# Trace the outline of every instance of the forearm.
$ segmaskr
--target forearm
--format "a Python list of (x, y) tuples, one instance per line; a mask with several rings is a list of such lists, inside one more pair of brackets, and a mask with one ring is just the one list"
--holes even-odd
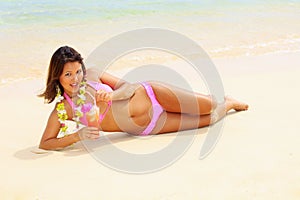
[(117, 89), (116, 87), (112, 94), (112, 100), (123, 100), (131, 98), (133, 95), (138, 86), (138, 84), (132, 84), (125, 82), (123, 82)]
[(126, 81), (116, 77), (112, 75), (105, 72), (101, 72), (96, 69), (92, 68), (90, 68), (88, 72), (88, 80), (97, 80), (101, 82), (110, 86), (114, 91), (112, 93), (112, 97), (111, 95), (112, 100), (122, 100), (129, 99), (134, 93), (138, 85), (136, 84), (132, 84)]
[(74, 133), (63, 137), (61, 138), (54, 138), (48, 139), (44, 141), (42, 140), (40, 143), (39, 148), (47, 150), (58, 150), (64, 148), (73, 144), (79, 141), (80, 141), (80, 136), (79, 138), (78, 132)]

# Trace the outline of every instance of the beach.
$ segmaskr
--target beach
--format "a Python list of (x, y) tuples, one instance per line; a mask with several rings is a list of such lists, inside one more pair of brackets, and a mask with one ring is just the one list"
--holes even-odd
[[(46, 18), (47, 22), (38, 21), (28, 14), (27, 24), (20, 18), (14, 22), (8, 13), (1, 15), (1, 74), (0, 93), (2, 106), (0, 152), (1, 162), (0, 169), (0, 199), (62, 199), (198, 199), (300, 199), (300, 173), (298, 169), (300, 165), (299, 109), (300, 69), (300, 26), (296, 23), (299, 1), (280, 1), (276, 4), (240, 5), (233, 8), (231, 4), (224, 8), (220, 6), (210, 5), (197, 12), (188, 4), (174, 4), (169, 11), (164, 6), (143, 10), (144, 5), (134, 2), (120, 8), (112, 3), (111, 7), (102, 7), (118, 12), (113, 14), (101, 15), (98, 22), (92, 7), (98, 7), (90, 2), (91, 13), (68, 21)], [(154, 26), (178, 32), (195, 41), (206, 51), (217, 70), (221, 78), (225, 93), (249, 104), (249, 110), (244, 112), (231, 112), (225, 117), (219, 138), (211, 152), (204, 159), (199, 159), (200, 151), (208, 136), (211, 127), (147, 137), (136, 137), (123, 133), (101, 133), (103, 137), (93, 142), (97, 147), (95, 151), (106, 151), (112, 146), (133, 154), (147, 154), (160, 151), (177, 138), (184, 140), (193, 135), (192, 142), (179, 158), (158, 170), (152, 172), (136, 174), (113, 169), (95, 158), (81, 142), (60, 151), (45, 151), (38, 149), (39, 142), (54, 104), (44, 104), (43, 99), (36, 97), (44, 88), (47, 69), (51, 56), (55, 49), (63, 45), (70, 45), (79, 51), (84, 58), (88, 58), (95, 48), (108, 39), (123, 32), (139, 28)], [(130, 70), (132, 66), (153, 63), (168, 65), (177, 69), (184, 69), (182, 61), (162, 52), (150, 53), (142, 53), (125, 57), (108, 70), (113, 74), (119, 75)], [(206, 92), (206, 88), (200, 87), (190, 71), (183, 77), (191, 82), (193, 91)], [(257, 5), (261, 10), (257, 10), (262, 20), (241, 13), (247, 8), (252, 15)], [(56, 13), (64, 7), (60, 4), (53, 7)], [(230, 15), (230, 8), (240, 12)], [(281, 12), (279, 21), (273, 16)], [(140, 6), (133, 9), (128, 9), (132, 4)], [(247, 24), (241, 23), (241, 19), (246, 19)], [(52, 7), (49, 2), (48, 8), (50, 13)], [(5, 5), (8, 11), (11, 5)], [(200, 7), (195, 3), (195, 9)]]
[[(1, 178), (1, 194), (4, 199), (111, 199), (196, 199), (200, 198), (209, 199), (284, 199), (299, 199), (299, 175), (298, 167), (300, 163), (299, 130), (297, 123), (299, 109), (297, 105), (300, 97), (297, 93), (299, 86), (298, 82), (299, 70), (299, 54), (283, 54), (279, 55), (258, 56), (250, 58), (228, 59), (219, 59), (214, 62), (219, 69), (226, 91), (251, 105), (249, 111), (233, 114), (226, 117), (221, 137), (213, 151), (204, 160), (199, 160), (199, 153), (207, 133), (207, 128), (199, 129), (191, 146), (180, 159), (170, 166), (154, 173), (138, 175), (129, 174), (116, 171), (105, 166), (98, 162), (79, 144), (70, 149), (37, 154), (31, 152), (36, 150), (41, 134), (46, 123), (48, 113), (52, 110), (52, 106), (43, 104), (42, 100), (35, 97), (35, 92), (44, 84), (42, 80), (24, 81), (0, 89), (1, 96), (5, 94), (3, 110), (8, 116), (3, 118), (1, 148)], [(169, 143), (177, 135), (173, 133), (155, 136), (145, 141), (128, 136), (124, 133), (114, 133), (113, 143), (132, 152), (152, 152)], [(18, 115), (10, 111), (12, 107), (23, 112)], [(261, 69), (261, 65), (272, 68), (272, 71)], [(287, 71), (285, 64), (292, 62), (296, 66), (289, 66)], [(237, 68), (228, 74), (227, 67)], [(12, 122), (12, 117), (17, 124)], [(189, 131), (184, 132), (189, 136)], [(29, 87), (32, 91), (28, 92)]]

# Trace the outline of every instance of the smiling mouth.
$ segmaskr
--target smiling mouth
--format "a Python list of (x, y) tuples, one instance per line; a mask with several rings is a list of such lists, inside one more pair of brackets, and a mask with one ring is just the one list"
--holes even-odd
[(69, 85), (71, 86), (71, 87), (76, 90), (79, 86), (79, 83), (74, 83)]
[(78, 85), (78, 83), (69, 84), (73, 87), (77, 87)]

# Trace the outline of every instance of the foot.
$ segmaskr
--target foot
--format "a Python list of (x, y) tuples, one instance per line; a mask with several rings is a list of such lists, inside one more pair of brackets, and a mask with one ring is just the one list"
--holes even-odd
[(244, 103), (233, 98), (229, 96), (226, 96), (225, 98), (226, 104), (227, 102), (228, 108), (227, 106), (228, 111), (232, 109), (234, 109), (236, 111), (243, 111), (248, 110), (248, 106), (249, 108), (248, 104)]

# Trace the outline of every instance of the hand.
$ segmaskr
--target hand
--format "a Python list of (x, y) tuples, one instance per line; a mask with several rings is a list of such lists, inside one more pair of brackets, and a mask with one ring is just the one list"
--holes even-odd
[(96, 99), (97, 104), (98, 103), (103, 102), (108, 102), (112, 100), (112, 96), (111, 93), (107, 92), (104, 90), (98, 90), (95, 95)]
[(85, 139), (93, 140), (98, 139), (100, 137), (98, 128), (94, 127), (85, 127), (83, 128), (78, 131), (78, 135), (80, 138), (80, 140), (87, 140)]

